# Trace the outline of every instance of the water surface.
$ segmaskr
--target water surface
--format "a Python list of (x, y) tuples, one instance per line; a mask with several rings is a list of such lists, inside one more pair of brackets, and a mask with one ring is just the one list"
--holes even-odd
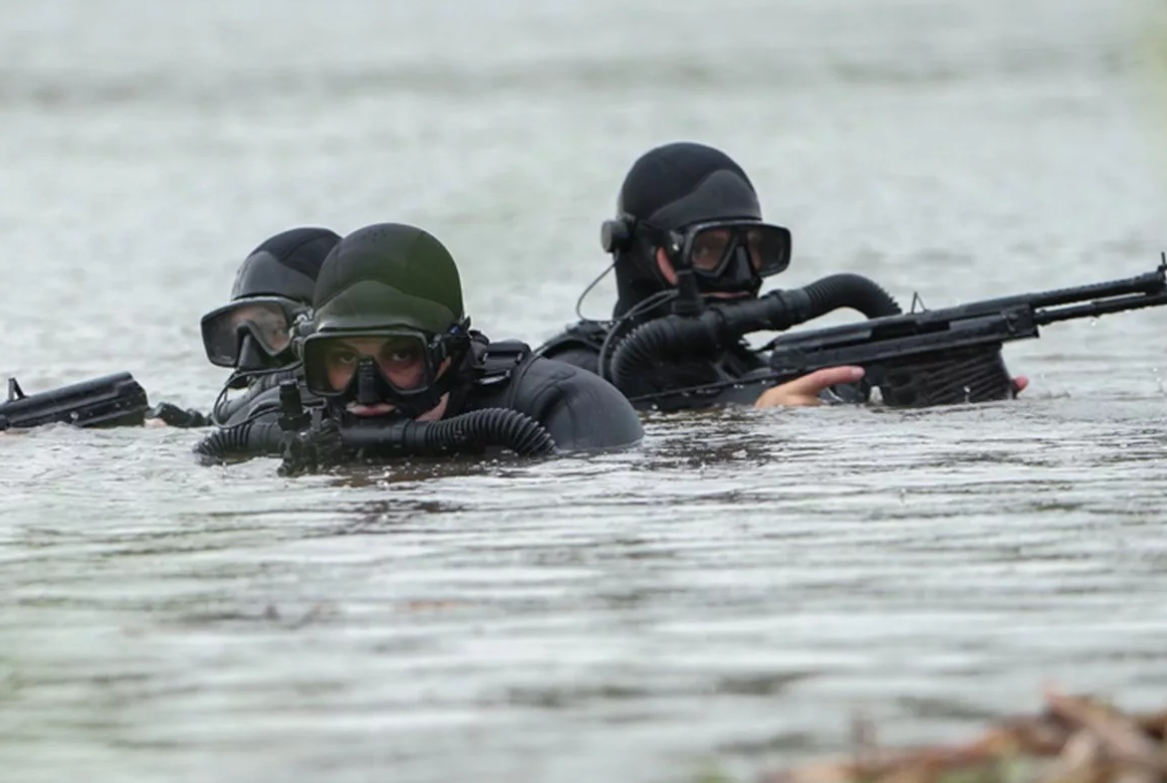
[[(1107, 693), (1134, 707), (1161, 704), (1164, 689), (1165, 497), (1162, 313), (1152, 311), (1050, 327), (1041, 340), (1008, 346), (1009, 364), (1034, 382), (1021, 401), (920, 412), (844, 409), (649, 416), (645, 444), (627, 453), (526, 463), (420, 465), (284, 480), (269, 459), (223, 469), (198, 468), (189, 451), (198, 433), (148, 429), (99, 432), (50, 427), (0, 442), (0, 779), (18, 781), (451, 781), (687, 781), (711, 763), (737, 775), (844, 747), (853, 710), (867, 710), (890, 743), (962, 737), (993, 716), (1036, 706), (1042, 682)], [(906, 304), (917, 291), (930, 306), (1150, 271), (1163, 245), (1166, 124), (1150, 70), (1160, 18), (1149, 5), (1105, 1), (847, 2), (521, 2), (210, 2), (171, 7), (131, 0), (9, 0), (0, 21), (0, 237), (0, 368), (31, 391), (125, 368), (157, 398), (206, 408), (223, 378), (202, 356), (197, 318), (224, 299), (240, 259), (268, 234), (305, 222), (347, 231), (374, 220), (411, 220), (436, 232), (460, 258), (471, 317), (490, 335), (540, 341), (571, 320), (576, 294), (605, 266), (596, 236), (629, 163), (651, 145), (684, 137), (723, 146), (749, 170), (770, 217), (795, 231), (795, 261), (781, 284), (792, 287), (844, 269), (874, 276)], [(584, 309), (602, 317), (614, 292), (605, 282)]]

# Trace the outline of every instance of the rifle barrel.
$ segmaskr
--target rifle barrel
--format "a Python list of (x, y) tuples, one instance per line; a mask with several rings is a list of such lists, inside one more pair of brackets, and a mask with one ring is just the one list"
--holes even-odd
[(1053, 310), (1037, 309), (1034, 314), (1035, 323), (1042, 325), (1081, 318), (1096, 317), (1107, 314), (1159, 306), (1167, 304), (1167, 289), (1155, 293), (1140, 295), (1131, 295), (1107, 300), (1082, 303), (1069, 307), (1061, 307)]

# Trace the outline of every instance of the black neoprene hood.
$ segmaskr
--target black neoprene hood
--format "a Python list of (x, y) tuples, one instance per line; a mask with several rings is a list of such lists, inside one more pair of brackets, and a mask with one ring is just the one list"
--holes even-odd
[(761, 219), (761, 211), (756, 192), (745, 172), (729, 156), (717, 149), (693, 142), (678, 142), (658, 147), (642, 155), (634, 164), (627, 175), (621, 188), (618, 205), (618, 210), (665, 230), (675, 230), (694, 223), (730, 219)]
[(260, 296), (280, 296), (307, 304), (312, 302), (317, 277), (326, 256), (340, 240), (339, 234), (324, 228), (304, 227), (281, 232), (264, 241), (250, 253), (238, 270), (231, 293), (232, 300)]

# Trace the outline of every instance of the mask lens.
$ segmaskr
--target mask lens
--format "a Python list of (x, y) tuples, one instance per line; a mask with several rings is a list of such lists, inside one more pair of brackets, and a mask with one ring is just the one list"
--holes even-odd
[(346, 391), (357, 375), (358, 366), (370, 360), (374, 363), (376, 372), (394, 392), (405, 395), (425, 390), (433, 380), (427, 340), (420, 334), (381, 334), (358, 335), (314, 335), (306, 340), (304, 346), (304, 366), (306, 383), (310, 391), (321, 396), (336, 396)]
[(790, 234), (786, 229), (776, 226), (763, 225), (746, 230), (746, 245), (749, 251), (751, 262), (760, 275), (764, 277), (782, 272), (788, 267), (790, 256)]
[(691, 244), (690, 257), (690, 266), (696, 271), (714, 275), (720, 272), (725, 263), (727, 249), (729, 245), (731, 234), (730, 230), (714, 228), (696, 233)]
[(783, 271), (789, 265), (790, 235), (786, 228), (762, 223), (724, 223), (695, 227), (688, 243), (688, 263), (695, 272), (708, 277), (718, 277), (724, 273), (729, 262), (739, 247), (748, 250), (750, 262), (759, 276), (767, 276)]
[(217, 309), (203, 318), (201, 326), (208, 359), (217, 366), (234, 367), (238, 362), (242, 334), (249, 333), (269, 355), (274, 356), (287, 349), (290, 343), (290, 328), (293, 303), (276, 300), (249, 301), (245, 300)]

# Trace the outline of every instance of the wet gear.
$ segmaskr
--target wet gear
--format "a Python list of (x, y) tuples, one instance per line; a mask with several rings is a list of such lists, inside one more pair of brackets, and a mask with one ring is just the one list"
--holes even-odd
[[(831, 275), (800, 289), (772, 292), (763, 297), (721, 302), (706, 308), (697, 317), (664, 316), (631, 326), (611, 325), (599, 350), (595, 350), (596, 326), (589, 327), (590, 346), (581, 336), (555, 338), (540, 348), (538, 353), (589, 369), (602, 371), (637, 407), (673, 410), (728, 404), (752, 404), (767, 386), (760, 379), (771, 373), (765, 350), (753, 351), (742, 340), (742, 336), (759, 331), (780, 331), (846, 306), (870, 318), (901, 313), (899, 305), (884, 289), (865, 277), (851, 274)], [(870, 389), (863, 383), (836, 387), (828, 400), (860, 402), (866, 400)], [(740, 380), (741, 386), (726, 385)]]
[(64, 423), (86, 428), (96, 427), (137, 426), (142, 425), (149, 407), (145, 391), (129, 372), (121, 372), (38, 393), (27, 395), (14, 377), (8, 378), (6, 400), (0, 402), (0, 432), (10, 428), (23, 429), (54, 423)]
[(791, 242), (790, 232), (783, 227), (748, 221), (715, 221), (695, 224), (684, 229), (683, 233), (673, 232), (675, 253), (678, 261), (674, 266), (684, 266), (714, 283), (721, 279), (738, 283), (736, 291), (755, 284), (755, 278), (769, 276), (783, 271), (789, 266)]
[[(205, 315), (200, 324), (208, 360), (218, 366), (233, 367), (241, 374), (288, 365), (295, 362), (295, 355), (290, 349), (290, 332), (297, 318), (306, 312), (312, 301), (316, 278), (325, 257), (341, 238), (336, 233), (324, 228), (304, 227), (282, 232), (264, 241), (251, 252), (239, 268), (232, 289), (230, 303)], [(238, 387), (246, 386), (245, 377), (232, 384)]]
[[(365, 227), (345, 237), (330, 254), (321, 271), (314, 298), (313, 334), (304, 339), (300, 348), (308, 390), (327, 399), (332, 407), (343, 410), (350, 403), (369, 405), (385, 403), (395, 405), (395, 415), (413, 418), (436, 407), (455, 381), (454, 374), (440, 370), (447, 359), (454, 365), (464, 356), (469, 345), (469, 320), (464, 316), (460, 279), (454, 260), (444, 246), (428, 232), (410, 226), (387, 223)], [(387, 354), (362, 358), (345, 346), (360, 341), (384, 340), (389, 349)], [(417, 382), (404, 384), (393, 379), (392, 364), (403, 361), (413, 362), (422, 368)], [(348, 350), (353, 365), (343, 385), (335, 386), (328, 370), (339, 371), (340, 351)]]
[[(210, 422), (221, 425), (230, 421), (235, 413), (246, 406), (252, 397), (282, 380), (296, 377), (294, 371), (297, 359), (291, 340), (293, 332), (303, 320), (311, 305), (315, 281), (325, 257), (340, 239), (336, 233), (324, 228), (302, 227), (282, 232), (264, 241), (249, 254), (237, 272), (232, 289), (232, 302), (203, 316), (201, 324), (204, 346), (209, 360), (215, 365), (235, 368), (212, 406)], [(248, 389), (245, 394), (234, 399), (227, 399), (230, 389)]]
[(383, 460), (398, 457), (433, 457), (460, 454), (481, 454), (490, 449), (506, 449), (522, 457), (547, 455), (555, 452), (555, 443), (547, 431), (537, 422), (516, 410), (491, 408), (477, 410), (439, 421), (418, 421), (406, 419), (373, 420), (342, 429), (332, 419), (324, 420), (319, 427), (284, 436), (280, 446), (281, 464), (279, 470), (281, 476), (292, 476), (327, 469), (347, 462)]
[[(652, 149), (636, 161), (623, 182), (617, 204), (617, 217), (602, 224), (601, 236), (603, 248), (614, 255), (618, 295), (614, 318), (622, 315), (650, 296), (671, 287), (658, 266), (655, 249), (671, 245), (662, 235), (679, 233), (697, 224), (731, 226), (752, 222), (773, 233), (775, 229), (785, 233), (785, 252), (776, 254), (772, 262), (752, 271), (734, 265), (730, 279), (714, 275), (697, 275), (695, 281), (699, 293), (727, 292), (755, 295), (761, 286), (760, 277), (786, 269), (790, 253), (789, 231), (762, 223), (761, 208), (754, 187), (740, 166), (721, 151), (702, 144), (679, 142)], [(685, 259), (674, 260), (675, 267)]]
[(402, 224), (384, 223), (363, 228), (345, 237), (330, 253), (319, 275), (313, 301), (315, 331), (364, 330), (387, 327), (404, 327), (434, 334), (445, 333), (464, 320), (460, 275), (451, 254), (437, 239), (423, 230)]
[[(455, 379), (442, 423), (470, 412), (499, 409), (519, 412), (544, 428), (558, 451), (611, 448), (632, 445), (644, 436), (636, 411), (614, 387), (597, 376), (569, 365), (535, 356), (527, 345), (518, 341), (492, 342), (475, 332), (462, 363), (448, 372)], [(279, 456), (283, 454), (278, 424), (281, 413), (278, 389), (271, 389), (255, 399), (238, 417), (249, 425), (232, 436), (215, 434), (219, 440), (229, 437), (232, 454)], [(362, 419), (332, 407), (317, 410), (314, 429), (329, 420), (339, 430), (362, 426)], [(330, 434), (322, 429), (322, 448), (329, 448)], [(315, 440), (307, 434), (299, 440), (301, 449)], [(392, 417), (375, 417), (383, 427), (387, 421), (403, 421)]]
[(265, 296), (230, 303), (203, 316), (201, 324), (204, 345), (209, 361), (218, 366), (251, 370), (267, 369), (281, 358), (295, 359), (290, 350), (292, 326), (298, 316), (307, 311), (307, 306), (294, 300), (275, 296)]
[(209, 417), (201, 412), (194, 409), (184, 408), (169, 402), (161, 402), (151, 408), (146, 414), (146, 418), (162, 420), (167, 426), (178, 428), (199, 428), (208, 426), (212, 423)]
[[(336, 334), (320, 333), (309, 336), (303, 346), (305, 384), (308, 390), (319, 397), (339, 399), (364, 405), (392, 402), (398, 414), (413, 418), (437, 407), (449, 384), (439, 382), (445, 360), (456, 358), (456, 352), (467, 341), (454, 339), (449, 335), (429, 335), (411, 330), (387, 330), (347, 332)], [(362, 353), (356, 345), (376, 353)]]
[[(507, 423), (519, 415), (543, 429), (558, 450), (619, 447), (637, 442), (644, 434), (634, 409), (615, 388), (598, 377), (564, 364), (534, 357), (528, 345), (515, 341), (492, 343), (483, 335), (471, 332), (463, 308), (460, 281), (454, 261), (439, 241), (420, 229), (398, 224), (377, 224), (350, 234), (329, 253), (318, 279), (310, 334), (295, 341), (304, 362), (307, 390), (323, 397), (307, 430), (298, 433), (292, 446), (278, 433), (280, 420), (289, 421), (278, 389), (268, 390), (237, 415), (241, 425), (213, 434), (206, 444), (209, 451), (292, 456), (290, 465), (321, 463), (320, 448), (331, 450), (339, 440), (330, 430), (386, 433), (387, 438), (403, 438), (416, 445), (483, 445), (461, 431), (464, 414), (498, 409), (507, 413), (472, 417), (493, 438), (519, 432)], [(441, 419), (422, 437), (411, 419), (434, 408), (448, 394)], [(348, 408), (352, 404), (392, 403), (396, 410), (383, 416), (358, 416)]]
[[(447, 248), (427, 232), (397, 223), (379, 223), (351, 233), (327, 256), (316, 285), (312, 334), (305, 339), (300, 349), (309, 390), (328, 399), (330, 406), (343, 409), (353, 402), (363, 405), (392, 404), (396, 414), (411, 418), (433, 409), (454, 384), (454, 372), (440, 372), (442, 362), (458, 363), (469, 346), (469, 322), (462, 308), (462, 281)], [(425, 370), (419, 383), (405, 386), (393, 382), (382, 361), (358, 361), (346, 385), (335, 388), (328, 378), (327, 364), (339, 346), (361, 337), (382, 340), (408, 340)]]

